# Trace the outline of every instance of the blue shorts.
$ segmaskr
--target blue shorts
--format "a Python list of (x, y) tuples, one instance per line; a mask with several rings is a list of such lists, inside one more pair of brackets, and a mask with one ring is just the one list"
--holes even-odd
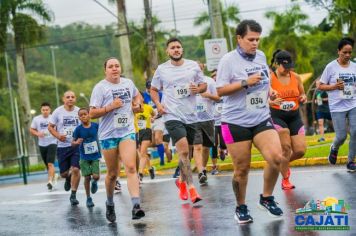
[(106, 150), (113, 149), (117, 148), (120, 142), (127, 140), (131, 140), (136, 141), (135, 133), (131, 133), (121, 138), (112, 138), (101, 140), (99, 142), (102, 150)]
[(317, 111), (316, 114), (316, 116), (317, 120), (322, 119), (332, 120), (330, 112), (321, 112)]
[(73, 147), (69, 146), (71, 147), (57, 147), (57, 156), (60, 172), (61, 173), (63, 173), (67, 171), (72, 167), (80, 168), (79, 162), (80, 158), (79, 150), (79, 146)]

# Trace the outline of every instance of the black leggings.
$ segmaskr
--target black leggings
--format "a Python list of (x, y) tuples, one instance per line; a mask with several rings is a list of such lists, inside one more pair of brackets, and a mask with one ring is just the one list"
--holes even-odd
[(221, 150), (222, 149), (227, 149), (225, 142), (222, 136), (221, 127), (221, 125), (217, 126), (215, 126), (215, 133), (214, 131), (215, 139), (215, 144), (212, 148), (212, 158), (217, 158), (218, 156), (218, 144)]

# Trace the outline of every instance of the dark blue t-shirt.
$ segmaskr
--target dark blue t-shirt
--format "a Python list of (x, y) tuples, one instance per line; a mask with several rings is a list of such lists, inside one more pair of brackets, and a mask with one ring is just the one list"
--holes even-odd
[(76, 127), (73, 134), (73, 139), (76, 140), (79, 138), (83, 138), (83, 142), (80, 145), (80, 158), (84, 160), (96, 160), (102, 157), (101, 156), (101, 155), (98, 142), (98, 124), (93, 122), (91, 122), (91, 124), (89, 128), (83, 127), (83, 125), (82, 124)]
[[(156, 106), (152, 100), (150, 94), (146, 91), (143, 93), (144, 103), (150, 105), (151, 105), (155, 110)], [(162, 97), (162, 93), (160, 90), (159, 92), (159, 101), (161, 102)]]

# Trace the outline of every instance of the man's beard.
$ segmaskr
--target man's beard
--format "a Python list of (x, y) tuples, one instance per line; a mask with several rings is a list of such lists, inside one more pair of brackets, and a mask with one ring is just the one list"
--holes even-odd
[(169, 56), (171, 60), (176, 61), (176, 62), (181, 60), (183, 56), (183, 54), (181, 54), (180, 57), (176, 58), (172, 56)]

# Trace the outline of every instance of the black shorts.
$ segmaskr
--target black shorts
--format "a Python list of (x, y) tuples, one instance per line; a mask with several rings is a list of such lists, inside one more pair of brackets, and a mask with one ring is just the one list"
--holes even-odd
[(169, 143), (170, 141), (170, 135), (168, 134), (164, 134), (163, 137), (163, 142)]
[(214, 141), (214, 121), (212, 120), (210, 121), (199, 122), (195, 123), (196, 129), (194, 140), (194, 145), (199, 144), (201, 144), (205, 147), (213, 147), (215, 142)]
[(150, 141), (151, 143), (152, 139), (152, 130), (149, 128), (145, 128), (147, 129), (143, 129), (139, 130), (138, 139), (138, 143), (140, 144), (144, 141)]
[(57, 147), (57, 155), (60, 172), (61, 174), (69, 170), (71, 166), (72, 167), (75, 167), (80, 168), (79, 162), (80, 158), (79, 150), (79, 146), (75, 146), (77, 147)]
[(274, 125), (277, 131), (281, 129), (282, 128), (288, 128), (290, 132), (291, 137), (292, 136), (300, 134), (305, 134), (304, 127), (304, 125), (301, 119), (300, 115), (299, 110), (288, 111), (284, 111), (275, 109), (271, 109), (271, 114)]
[(322, 119), (330, 120), (330, 121), (332, 120), (330, 112), (323, 112), (317, 111), (316, 114), (316, 118), (317, 120)]
[(47, 146), (39, 146), (39, 148), (42, 159), (46, 166), (49, 164), (47, 163), (52, 163), (52, 165), (55, 161), (57, 145), (55, 144), (51, 144)]
[(171, 137), (173, 142), (176, 143), (182, 138), (186, 137), (189, 145), (193, 145), (194, 141), (195, 131), (196, 133), (195, 125), (193, 124), (184, 124), (183, 122), (175, 120), (171, 120), (166, 122), (165, 121), (165, 126), (168, 132)]
[(215, 137), (215, 145), (217, 146), (219, 144), (220, 149), (227, 149), (225, 142), (222, 136), (221, 125), (217, 126), (215, 126), (215, 133), (214, 131)]
[(273, 123), (271, 119), (270, 118), (266, 120), (255, 126), (251, 127), (245, 127), (233, 124), (225, 123), (223, 122), (221, 126), (222, 133), (224, 140), (226, 144), (231, 144), (235, 142), (238, 142), (252, 140), (257, 134), (267, 130), (274, 129)]

